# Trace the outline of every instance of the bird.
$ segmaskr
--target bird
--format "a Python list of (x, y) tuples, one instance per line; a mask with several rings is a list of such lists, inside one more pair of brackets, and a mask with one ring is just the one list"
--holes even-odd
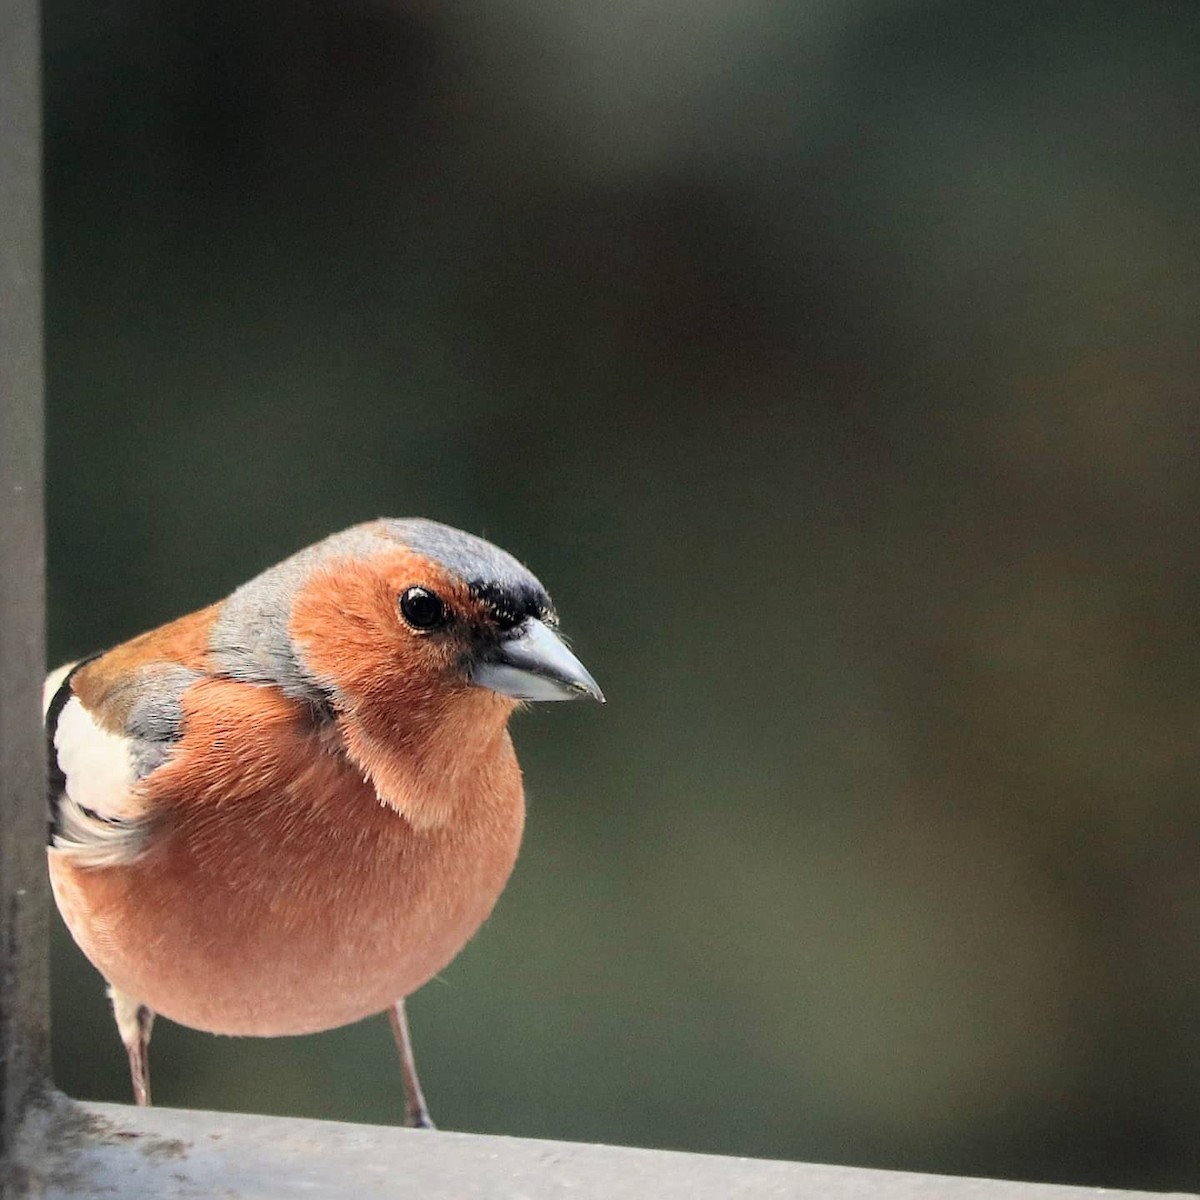
[(217, 602), (50, 673), (44, 691), (49, 783), (48, 871), (59, 912), (77, 944), (106, 982), (137, 1105), (151, 1103), (148, 1050), (154, 1015), (214, 1034), (273, 1037), (314, 1033), (387, 1011), (399, 1053), (407, 1126), (433, 1128), (415, 1064), (404, 999), (445, 968), (488, 917), (515, 865), (524, 823), (523, 781), (508, 727), (511, 714), (528, 702), (605, 697), (559, 632), (556, 609), (540, 581), (512, 555), (473, 534), (424, 518), (380, 518), (333, 534), (267, 569)]

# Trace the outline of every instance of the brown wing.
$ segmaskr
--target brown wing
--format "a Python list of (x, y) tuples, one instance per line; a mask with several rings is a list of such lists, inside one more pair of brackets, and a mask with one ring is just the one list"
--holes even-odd
[(167, 760), (183, 732), (183, 693), (205, 675), (208, 631), (217, 613), (214, 606), (165, 625), (104, 653), (60, 669), (48, 676), (45, 691), (49, 768), (51, 845), (86, 866), (104, 866), (133, 860), (143, 848), (151, 812), (142, 782)]

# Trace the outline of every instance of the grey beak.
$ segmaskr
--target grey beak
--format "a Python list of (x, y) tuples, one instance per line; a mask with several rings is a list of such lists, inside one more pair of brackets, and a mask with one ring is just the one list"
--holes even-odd
[(471, 680), (474, 685), (484, 687), (519, 700), (546, 701), (570, 700), (586, 696), (603, 703), (604, 697), (598, 685), (580, 661), (551, 629), (540, 620), (530, 617), (524, 621), (503, 640), (485, 650), (472, 667)]

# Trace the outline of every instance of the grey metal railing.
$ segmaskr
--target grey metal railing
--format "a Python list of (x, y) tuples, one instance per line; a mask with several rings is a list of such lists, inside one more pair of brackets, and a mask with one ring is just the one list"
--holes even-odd
[(42, 346), (39, 4), (34, 0), (4, 0), (0, 5), (0, 906), (0, 1155), (6, 1161), (27, 1109), (48, 1079), (48, 1034), (47, 891), (44, 857), (44, 814), (38, 798), (44, 793), (45, 758), (40, 733), (39, 679), (44, 670)]

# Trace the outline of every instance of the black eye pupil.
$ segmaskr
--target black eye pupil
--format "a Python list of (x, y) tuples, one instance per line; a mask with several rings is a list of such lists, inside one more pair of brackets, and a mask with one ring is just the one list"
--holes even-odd
[(437, 595), (421, 587), (411, 587), (404, 592), (400, 601), (401, 612), (407, 622), (416, 629), (429, 629), (441, 624), (445, 616), (444, 604)]

